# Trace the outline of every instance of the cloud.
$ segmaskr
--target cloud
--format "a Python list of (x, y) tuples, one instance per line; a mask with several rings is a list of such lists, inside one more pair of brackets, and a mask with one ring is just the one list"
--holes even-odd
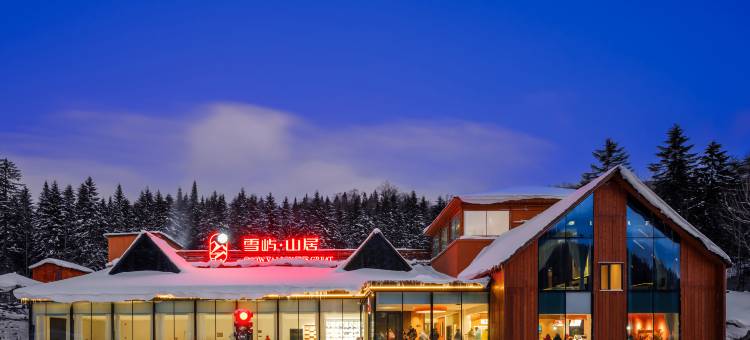
[(71, 112), (52, 117), (47, 122), (25, 131), (0, 134), (0, 152), (16, 160), (24, 171), (27, 181), (36, 192), (44, 180), (55, 179), (64, 183), (79, 183), (89, 174), (100, 184), (103, 193), (110, 194), (117, 182), (122, 183), (131, 197), (146, 185), (172, 193), (178, 185), (186, 188), (195, 179), (203, 192), (215, 190), (232, 195), (241, 187), (258, 194), (272, 192), (277, 195), (298, 196), (317, 191), (327, 194), (355, 189), (370, 191), (387, 180), (404, 189), (412, 189), (432, 195), (497, 189), (501, 186), (528, 184), (534, 175), (549, 165), (547, 160), (554, 147), (543, 139), (496, 125), (462, 120), (402, 120), (369, 125), (343, 122), (333, 125), (316, 124), (300, 115), (241, 103), (211, 103), (180, 116), (161, 118), (129, 113)]

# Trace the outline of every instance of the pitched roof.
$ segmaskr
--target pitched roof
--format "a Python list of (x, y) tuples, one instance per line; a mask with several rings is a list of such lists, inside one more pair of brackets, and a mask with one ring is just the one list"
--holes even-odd
[[(185, 248), (185, 246), (181, 243), (176, 240), (170, 235), (164, 232), (158, 231), (148, 231), (151, 233), (157, 235), (161, 235), (181, 248)], [(111, 236), (113, 236), (139, 235), (144, 231), (139, 231), (141, 232), (120, 232), (106, 233), (102, 235), (106, 237)]]
[(165, 241), (149, 232), (141, 232), (109, 272), (110, 275), (126, 272), (141, 271), (156, 271), (178, 273), (185, 269), (190, 267), (190, 264), (176, 253), (174, 249)]
[(412, 268), (396, 249), (385, 237), (380, 230), (375, 228), (360, 246), (338, 267), (344, 270), (348, 271), (366, 268), (373, 269), (379, 269), (395, 271), (411, 271)]
[(575, 205), (584, 199), (600, 185), (608, 180), (617, 173), (651, 204), (658, 209), (678, 226), (701, 242), (708, 250), (721, 258), (727, 263), (731, 264), (731, 260), (725, 252), (678, 214), (641, 181), (638, 177), (625, 167), (618, 166), (611, 169), (586, 185), (580, 188), (530, 220), (519, 226), (497, 237), (491, 244), (484, 248), (476, 258), (459, 274), (459, 278), (474, 278), (483, 276), (497, 269), (517, 252), (557, 220)]
[(47, 264), (52, 264), (60, 267), (72, 269), (87, 273), (93, 272), (93, 270), (89, 268), (70, 262), (58, 259), (52, 258), (47, 258), (40, 261), (29, 266), (29, 269), (33, 269), (42, 265)]

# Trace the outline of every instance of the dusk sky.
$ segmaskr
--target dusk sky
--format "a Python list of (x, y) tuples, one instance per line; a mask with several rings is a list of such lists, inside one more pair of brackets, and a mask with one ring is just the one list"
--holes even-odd
[(171, 193), (197, 179), (203, 193), (214, 189), (232, 196), (243, 186), (248, 192), (296, 196), (317, 190), (328, 194), (355, 188), (370, 191), (387, 179), (401, 188), (431, 195), (494, 191), (511, 186), (546, 185), (577, 181), (593, 160), (590, 152), (610, 136), (627, 148), (637, 174), (648, 179), (647, 166), (672, 123), (681, 124), (699, 152), (714, 138), (737, 157), (750, 153), (750, 2), (660, 3), (565, 2), (501, 4), (485, 2), (352, 2), (241, 2), (191, 1), (160, 3), (127, 1), (86, 4), (62, 2), (39, 5), (4, 3), (0, 9), (0, 157), (16, 161), (36, 196), (44, 179), (77, 185), (90, 174), (107, 196), (119, 182), (131, 198), (145, 186)]

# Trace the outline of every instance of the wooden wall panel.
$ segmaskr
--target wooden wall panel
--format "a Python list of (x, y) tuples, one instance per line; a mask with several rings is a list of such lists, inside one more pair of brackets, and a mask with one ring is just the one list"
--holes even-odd
[[(505, 302), (505, 286), (504, 271), (497, 271), (491, 275), (490, 295), (489, 332), (489, 339), (500, 339), (504, 336), (503, 332), (504, 328)], [(474, 339), (466, 339), (470, 340)]]
[(536, 339), (538, 335), (537, 303), (538, 291), (538, 280), (537, 276), (538, 260), (538, 252), (537, 241), (535, 240), (519, 252), (503, 266), (505, 286), (505, 294), (503, 310), (503, 336), (497, 338), (506, 340), (525, 339)]
[(492, 239), (460, 239), (454, 241), (437, 257), (431, 261), (431, 265), (437, 270), (441, 272), (455, 277), (469, 265), (479, 253), (483, 249), (493, 241)]
[(60, 272), (60, 280), (66, 279), (82, 275), (87, 274), (87, 273), (72, 269), (58, 266), (50, 263), (46, 263), (32, 269), (32, 279), (45, 283), (50, 282), (57, 281), (57, 272)]
[(707, 255), (705, 251), (691, 242), (681, 242), (681, 317), (680, 322), (682, 339), (725, 339), (726, 300), (725, 295), (726, 286), (725, 268), (723, 264)]
[(600, 186), (594, 193), (594, 224), (595, 228), (594, 247), (593, 325), (593, 339), (619, 339), (625, 337), (627, 322), (627, 299), (625, 291), (600, 291), (600, 279), (599, 262), (623, 262), (623, 287), (626, 287), (627, 277), (626, 210), (627, 194), (618, 183), (611, 181)]

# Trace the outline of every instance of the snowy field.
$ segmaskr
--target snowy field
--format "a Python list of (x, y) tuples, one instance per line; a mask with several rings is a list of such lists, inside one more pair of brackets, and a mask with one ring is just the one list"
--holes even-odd
[(730, 291), (727, 295), (727, 335), (728, 339), (742, 339), (750, 330), (750, 292), (740, 292)]
[(28, 339), (28, 329), (27, 316), (24, 314), (17, 314), (3, 310), (0, 310), (0, 339), (5, 340), (24, 340)]

